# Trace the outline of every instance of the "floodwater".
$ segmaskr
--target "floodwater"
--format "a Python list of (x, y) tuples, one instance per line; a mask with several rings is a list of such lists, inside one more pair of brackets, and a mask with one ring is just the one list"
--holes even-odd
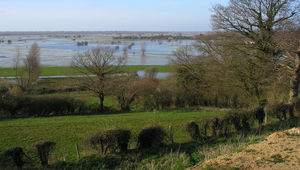
[[(127, 47), (131, 44), (134, 43), (131, 49), (127, 50), (126, 65), (162, 65), (169, 64), (172, 57), (172, 53), (180, 46), (193, 44), (194, 40), (182, 40), (174, 41), (162, 40), (158, 41), (144, 40), (119, 40), (115, 39), (110, 35), (98, 35), (96, 34), (79, 36), (75, 34), (75, 35), (62, 36), (62, 35), (57, 36), (53, 35), (19, 35), (1, 36), (0, 41), (3, 40), (0, 44), (0, 67), (11, 67), (13, 64), (13, 60), (19, 51), (21, 58), (24, 58), (27, 54), (31, 46), (34, 42), (38, 43), (41, 50), (41, 65), (60, 66), (68, 66), (71, 64), (72, 56), (76, 55), (79, 53), (101, 46), (109, 46), (113, 48), (118, 48), (115, 53), (118, 57), (124, 55), (123, 47)], [(87, 46), (78, 46), (76, 42), (85, 42), (85, 41), (89, 42)], [(142, 55), (141, 46), (145, 46), (145, 54)], [(7, 42), (11, 39), (11, 43)]]
[[(83, 75), (67, 75), (65, 76), (39, 76), (40, 81), (41, 80), (44, 79), (61, 78), (71, 78), (86, 77)], [(173, 75), (173, 73), (166, 72), (166, 73), (161, 72), (157, 72), (155, 75), (156, 78), (161, 79), (165, 79), (169, 76)], [(13, 80), (11, 80), (17, 78), (14, 76), (8, 76), (4, 77), (0, 77), (0, 79), (5, 79), (9, 80), (14, 83), (15, 83), (17, 82)], [(146, 76), (146, 75), (145, 71), (142, 70), (137, 72), (137, 75), (142, 78)], [(92, 76), (96, 76), (94, 75), (89, 75)]]

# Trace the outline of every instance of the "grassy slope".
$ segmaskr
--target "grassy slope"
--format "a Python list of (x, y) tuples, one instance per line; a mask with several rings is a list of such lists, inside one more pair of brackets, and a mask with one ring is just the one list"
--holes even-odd
[[(71, 67), (65, 66), (58, 66), (54, 67), (48, 66), (45, 66), (41, 67), (41, 76), (53, 76), (72, 75), (81, 75), (78, 73), (74, 72), (74, 71)], [(127, 65), (125, 66), (124, 67), (124, 71), (127, 72), (134, 72), (142, 70), (144, 70), (147, 68), (152, 67), (156, 67), (158, 70), (158, 72), (172, 72), (172, 70), (171, 65)], [(15, 71), (11, 68), (0, 68), (0, 76), (15, 76)]]
[[(188, 121), (193, 120), (199, 120), (208, 117), (226, 113), (223, 111), (182, 111), (179, 110), (175, 111), (170, 111), (158, 112), (155, 117), (153, 112), (130, 113), (122, 114), (101, 115), (87, 116), (67, 116), (47, 118), (33, 118), (9, 120), (1, 121), (0, 126), (0, 151), (15, 146), (28, 147), (33, 143), (40, 140), (52, 140), (57, 142), (57, 145), (55, 155), (56, 159), (61, 158), (63, 148), (66, 149), (68, 161), (76, 160), (75, 143), (79, 143), (84, 137), (95, 133), (102, 130), (114, 128), (116, 127), (121, 128), (130, 129), (132, 132), (132, 137), (130, 143), (130, 148), (134, 148), (138, 133), (142, 128), (153, 125), (155, 123), (162, 126), (167, 130), (169, 125), (173, 125), (174, 138), (175, 142), (186, 142), (189, 140), (183, 130), (183, 124)], [(82, 153), (84, 157), (86, 153)], [(80, 145), (81, 149), (82, 145)]]

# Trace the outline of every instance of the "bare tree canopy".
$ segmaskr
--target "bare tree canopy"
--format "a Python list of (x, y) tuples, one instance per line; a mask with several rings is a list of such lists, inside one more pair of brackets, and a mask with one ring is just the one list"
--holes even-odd
[(120, 66), (124, 64), (124, 59), (121, 57), (116, 57), (114, 54), (115, 50), (110, 47), (98, 47), (94, 49), (77, 55), (73, 57), (72, 64), (73, 68), (77, 71), (84, 75), (85, 77), (83, 81), (81, 81), (81, 85), (98, 95), (99, 101), (99, 111), (104, 111), (104, 107), (103, 103), (105, 94), (105, 85), (107, 80), (112, 75), (120, 72)]
[(37, 43), (34, 43), (31, 47), (26, 57), (23, 61), (24, 62), (24, 66), (22, 66), (20, 62), (21, 58), (19, 49), (17, 49), (17, 53), (15, 58), (14, 59), (14, 68), (16, 72), (16, 79), (19, 86), (25, 89), (26, 88), (30, 88), (36, 85), (38, 81), (40, 73), (40, 48), (39, 48)]
[(233, 31), (241, 34), (253, 42), (253, 48), (254, 48), (274, 56), (280, 53), (280, 50), (274, 48), (273, 37), (275, 29), (278, 29), (293, 25), (293, 23), (296, 23), (299, 16), (300, 8), (300, 2), (297, 0), (230, 0), (229, 5), (227, 6), (218, 5), (214, 6), (213, 10), (212, 21), (213, 28), (217, 31)]
[(255, 38), (253, 33), (259, 33), (263, 31), (267, 31), (268, 32), (278, 28), (282, 27), (284, 22), (293, 21), (299, 16), (299, 4), (300, 4), (298, 0), (230, 0), (230, 4), (226, 7), (221, 5), (216, 5), (213, 9), (214, 13), (212, 16), (212, 23), (215, 30), (237, 31), (249, 37)]

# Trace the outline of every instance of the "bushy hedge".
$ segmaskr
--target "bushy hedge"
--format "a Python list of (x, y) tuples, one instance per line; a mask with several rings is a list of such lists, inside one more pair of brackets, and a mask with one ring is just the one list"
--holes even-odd
[(74, 114), (83, 112), (86, 108), (85, 104), (82, 102), (69, 97), (58, 97), (54, 96), (48, 97), (49, 96), (35, 97), (13, 96), (4, 96), (0, 98), (0, 117), (4, 118), (25, 117), (37, 117), (44, 116), (65, 115)]
[[(218, 116), (209, 119), (205, 119), (201, 121), (199, 126), (200, 128), (200, 134), (203, 134), (204, 137), (210, 137), (228, 136), (230, 132), (246, 132), (250, 131), (250, 130), (256, 120), (258, 124), (261, 129), (263, 122), (265, 118), (265, 114), (264, 109), (263, 107), (256, 107), (258, 108), (251, 109), (233, 110), (226, 114), (227, 115)], [(188, 122), (185, 126), (189, 125), (189, 126), (193, 127), (194, 131), (193, 133), (197, 134), (195, 129), (197, 129), (195, 125), (191, 125), (196, 123), (194, 123)], [(188, 133), (192, 133), (192, 131), (188, 131)]]
[(287, 118), (287, 114), (289, 110), (290, 105), (283, 103), (276, 103), (268, 105), (266, 109), (268, 114), (268, 116), (272, 116), (275, 117), (281, 121), (284, 120), (288, 119)]
[(139, 133), (138, 138), (137, 144), (137, 148), (142, 149), (154, 148), (158, 148), (164, 144), (166, 144), (167, 138), (167, 134), (162, 127), (158, 126), (152, 126), (154, 127), (149, 127), (145, 128)]
[(7, 163), (13, 163), (8, 160), (10, 159), (12, 160), (14, 165), (18, 168), (16, 169), (22, 169), (22, 168), (24, 164), (24, 162), (23, 158), (25, 154), (23, 150), (23, 148), (19, 147), (15, 147), (11, 148), (5, 151), (4, 155), (2, 157), (7, 160), (4, 161)]
[(197, 141), (200, 137), (200, 132), (198, 123), (195, 121), (189, 121), (191, 122), (187, 122), (184, 126), (184, 129), (190, 136), (193, 140)]
[(131, 136), (131, 132), (129, 130), (121, 129), (112, 129), (114, 130), (109, 130), (92, 135), (88, 136), (87, 137), (83, 139), (83, 143), (90, 145), (92, 148), (96, 150), (100, 153), (104, 155), (109, 152), (126, 152), (127, 150), (129, 141)]
[(34, 151), (34, 152), (39, 158), (42, 166), (44, 167), (48, 166), (49, 156), (50, 152), (52, 152), (53, 151), (56, 144), (55, 142), (51, 141), (41, 141), (34, 143), (30, 148), (30, 150)]

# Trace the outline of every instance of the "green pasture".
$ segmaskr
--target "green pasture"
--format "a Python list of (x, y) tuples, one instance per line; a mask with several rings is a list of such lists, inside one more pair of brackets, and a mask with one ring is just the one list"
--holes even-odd
[(78, 143), (82, 156), (86, 156), (90, 154), (91, 151), (85, 150), (84, 146), (81, 142), (84, 137), (105, 130), (116, 128), (122, 128), (131, 130), (132, 134), (131, 140), (129, 145), (130, 149), (135, 148), (138, 134), (142, 128), (153, 125), (161, 125), (168, 133), (169, 126), (173, 126), (174, 140), (175, 142), (182, 143), (190, 141), (189, 137), (183, 131), (183, 124), (188, 121), (193, 120), (198, 120), (226, 113), (226, 111), (214, 110), (191, 111), (183, 110), (173, 110), (169, 111), (145, 112), (139, 112), (119, 114), (98, 115), (82, 116), (67, 116), (43, 118), (31, 118), (7, 120), (0, 121), (0, 150), (4, 150), (16, 146), (27, 148), (34, 142), (42, 140), (51, 140), (56, 142), (57, 144), (54, 156), (56, 160), (61, 160), (63, 151), (65, 148), (68, 161), (76, 161), (76, 153), (75, 144)]

